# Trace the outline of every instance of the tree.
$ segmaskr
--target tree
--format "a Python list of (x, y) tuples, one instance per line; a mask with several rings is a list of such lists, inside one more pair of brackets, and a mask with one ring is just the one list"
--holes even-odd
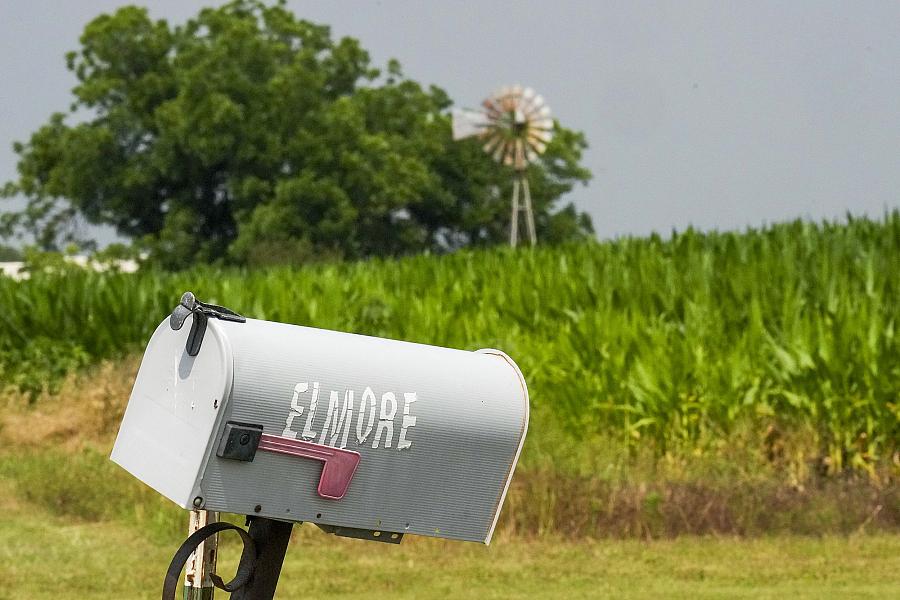
[[(82, 33), (80, 51), (67, 54), (67, 67), (78, 77), (70, 112), (91, 116), (72, 125), (73, 114), (56, 113), (24, 143), (17, 143), (18, 179), (5, 185), (3, 196), (25, 195), (29, 203), (24, 211), (4, 215), (0, 227), (7, 237), (28, 233), (46, 250), (77, 240), (77, 220), (112, 225), (164, 265), (178, 268), (196, 262), (292, 262), (331, 256), (348, 258), (448, 250), (468, 245), (498, 243), (506, 238), (510, 178), (479, 149), (477, 141), (452, 142), (447, 111), (452, 102), (440, 88), (426, 88), (403, 76), (399, 63), (391, 60), (384, 73), (372, 67), (367, 53), (354, 38), (331, 39), (329, 28), (298, 19), (280, 3), (273, 6), (251, 0), (239, 0), (221, 7), (205, 9), (181, 27), (149, 19), (145, 8), (125, 7), (92, 20)], [(571, 206), (553, 212), (560, 196), (591, 176), (579, 163), (586, 143), (583, 135), (557, 126), (557, 134), (542, 161), (530, 171), (539, 236), (552, 242), (591, 234), (591, 222)]]
[(15, 248), (1, 244), (0, 245), (0, 262), (11, 262), (22, 261), (23, 256), (21, 252)]

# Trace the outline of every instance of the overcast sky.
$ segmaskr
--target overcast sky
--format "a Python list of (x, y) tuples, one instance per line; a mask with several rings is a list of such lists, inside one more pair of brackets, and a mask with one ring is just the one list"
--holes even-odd
[[(840, 217), (849, 212), (877, 217), (900, 203), (900, 2), (627, 2), (499, 1), (435, 2), (385, 0), (378, 2), (289, 2), (291, 9), (304, 18), (331, 25), (335, 34), (358, 37), (377, 65), (397, 57), (409, 77), (444, 87), (459, 106), (476, 106), (485, 95), (501, 84), (521, 82), (541, 92), (563, 125), (584, 131), (591, 146), (584, 159), (595, 176), (589, 187), (576, 189), (569, 198), (592, 215), (599, 237), (680, 230), (692, 224), (703, 229), (731, 229), (801, 217), (816, 219)], [(64, 66), (63, 53), (78, 47), (77, 39), (86, 21), (123, 3), (106, 1), (0, 0), (0, 181), (15, 176), (14, 140), (23, 140), (53, 112), (66, 109), (74, 79)], [(145, 3), (153, 17), (180, 23), (210, 1), (164, 0)]]

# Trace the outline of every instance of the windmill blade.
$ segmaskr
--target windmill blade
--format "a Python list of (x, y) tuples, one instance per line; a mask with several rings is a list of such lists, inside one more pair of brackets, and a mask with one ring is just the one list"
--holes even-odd
[(501, 110), (497, 103), (495, 98), (491, 97), (485, 99), (482, 103), (483, 109), (484, 107), (486, 113), (493, 118), (499, 117)]
[(530, 116), (540, 116), (541, 112), (546, 108), (549, 109), (546, 105), (541, 97), (537, 96), (529, 102), (528, 112)]
[(491, 121), (496, 121), (502, 118), (504, 110), (499, 99), (495, 97), (491, 97), (484, 100), (482, 104), (486, 114)]
[(498, 97), (499, 102), (498, 103), (503, 112), (508, 112), (513, 111), (517, 108), (518, 102), (518, 97), (514, 88), (512, 87), (503, 87)]
[(529, 121), (528, 125), (530, 130), (543, 131), (553, 131), (554, 127), (554, 123), (552, 119), (538, 119)]
[(506, 155), (506, 142), (502, 141), (496, 148), (493, 154), (494, 160), (500, 163), (504, 163)]
[(502, 110), (506, 110), (506, 104), (510, 95), (510, 87), (504, 86), (495, 93), (493, 97), (496, 105)]
[(533, 130), (529, 132), (529, 139), (537, 143), (543, 143), (545, 144), (550, 142), (552, 138), (552, 131), (547, 131)]
[(525, 110), (525, 112), (529, 120), (540, 120), (546, 117), (543, 114), (545, 108), (548, 108), (544, 105), (536, 106), (532, 105)]
[[(536, 95), (534, 91), (529, 88), (523, 92), (522, 102), (523, 100), (523, 109), (526, 113), (531, 114), (543, 106), (543, 100), (540, 96)], [(530, 91), (530, 94), (526, 93)]]
[(526, 137), (529, 142), (534, 144), (541, 143), (547, 143), (551, 140), (553, 135), (551, 131), (529, 130), (529, 131)]
[(529, 147), (531, 152), (538, 154), (543, 154), (546, 149), (546, 144), (541, 141), (529, 140)]
[(462, 109), (454, 108), (451, 113), (452, 127), (452, 136), (453, 140), (459, 140), (480, 135), (483, 133), (488, 124), (485, 113), (469, 109)]
[(529, 143), (533, 145), (538, 144), (548, 144), (552, 139), (553, 133), (548, 131), (544, 131), (530, 130), (527, 135), (526, 138)]
[(509, 98), (513, 106), (513, 110), (521, 110), (524, 102), (523, 97), (523, 91), (522, 87), (517, 85), (512, 88), (509, 95)]
[(540, 108), (534, 105), (533, 101), (525, 99), (523, 99), (521, 109), (525, 114), (528, 118), (532, 118), (536, 116)]
[(484, 152), (489, 154), (493, 153), (497, 146), (503, 142), (503, 137), (499, 133), (495, 133), (490, 136), (488, 140), (483, 147)]

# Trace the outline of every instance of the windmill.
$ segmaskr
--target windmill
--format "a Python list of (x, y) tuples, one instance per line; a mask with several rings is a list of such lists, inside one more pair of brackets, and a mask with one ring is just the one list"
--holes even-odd
[(554, 124), (543, 98), (532, 89), (514, 85), (501, 88), (482, 102), (482, 110), (455, 109), (452, 114), (453, 138), (457, 140), (477, 136), (484, 141), (483, 149), (499, 163), (512, 168), (514, 172), (510, 232), (510, 245), (515, 247), (518, 241), (519, 214), (523, 212), (530, 244), (536, 244), (536, 236), (530, 190), (526, 174), (527, 166), (537, 160), (538, 156), (544, 152), (552, 136)]

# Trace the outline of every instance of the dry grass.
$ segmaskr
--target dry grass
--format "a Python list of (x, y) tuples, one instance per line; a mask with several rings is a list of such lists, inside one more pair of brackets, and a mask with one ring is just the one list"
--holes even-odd
[(104, 361), (95, 367), (67, 376), (57, 393), (43, 392), (34, 400), (27, 394), (8, 389), (5, 396), (6, 409), (0, 417), (0, 441), (9, 446), (25, 449), (45, 448), (49, 446), (76, 449), (88, 442), (102, 445), (111, 444), (127, 403), (140, 361), (138, 356), (121, 361)]
[[(500, 535), (490, 547), (410, 537), (399, 546), (336, 538), (306, 526), (296, 528), (278, 587), (278, 598), (381, 599), (571, 599), (604, 598), (627, 599), (768, 598), (816, 599), (823, 598), (896, 598), (900, 579), (900, 536), (784, 537), (752, 539), (683, 537), (679, 539), (649, 542), (637, 541), (582, 540), (577, 543), (548, 536), (534, 541)], [(183, 529), (157, 541), (138, 534), (128, 523), (79, 523), (35, 511), (5, 512), (0, 513), (0, 564), (4, 565), (0, 599), (50, 600), (128, 598), (159, 598), (163, 575), (174, 550), (186, 534)], [(228, 579), (234, 571), (239, 551), (233, 535), (223, 535), (218, 573)]]
[(900, 488), (895, 484), (879, 485), (864, 477), (822, 478), (815, 484), (799, 488), (775, 478), (752, 481), (682, 481), (664, 478), (651, 482), (606, 480), (596, 477), (578, 477), (550, 471), (524, 471), (514, 479), (500, 523), (502, 529), (522, 535), (555, 534), (571, 537), (672, 538), (682, 535), (730, 535), (753, 536), (776, 533), (808, 534), (837, 533), (845, 534), (872, 531), (900, 531)]
[[(889, 473), (875, 478), (862, 475), (820, 476), (813, 468), (797, 469), (803, 461), (784, 458), (804, 445), (800, 435), (779, 434), (775, 453), (770, 445), (758, 449), (737, 434), (730, 446), (708, 456), (691, 453), (679, 458), (670, 454), (661, 459), (623, 454), (602, 440), (553, 439), (546, 432), (533, 429), (523, 464), (515, 477), (501, 518), (500, 531), (519, 536), (561, 535), (567, 537), (669, 538), (685, 534), (756, 535), (778, 532), (812, 534), (875, 531), (900, 531), (900, 489)], [(136, 356), (123, 361), (106, 363), (66, 378), (58, 394), (45, 393), (32, 402), (25, 395), (9, 394), (5, 397), (6, 410), (0, 413), (0, 447), (17, 449), (0, 453), (0, 470), (21, 490), (20, 497), (45, 508), (90, 520), (151, 514), (157, 522), (170, 523), (173, 519), (148, 491), (106, 461), (140, 362)], [(569, 463), (547, 462), (546, 445), (571, 447)], [(122, 506), (100, 510), (93, 508), (97, 493), (122, 497)], [(62, 460), (68, 463), (64, 473), (52, 472)]]

